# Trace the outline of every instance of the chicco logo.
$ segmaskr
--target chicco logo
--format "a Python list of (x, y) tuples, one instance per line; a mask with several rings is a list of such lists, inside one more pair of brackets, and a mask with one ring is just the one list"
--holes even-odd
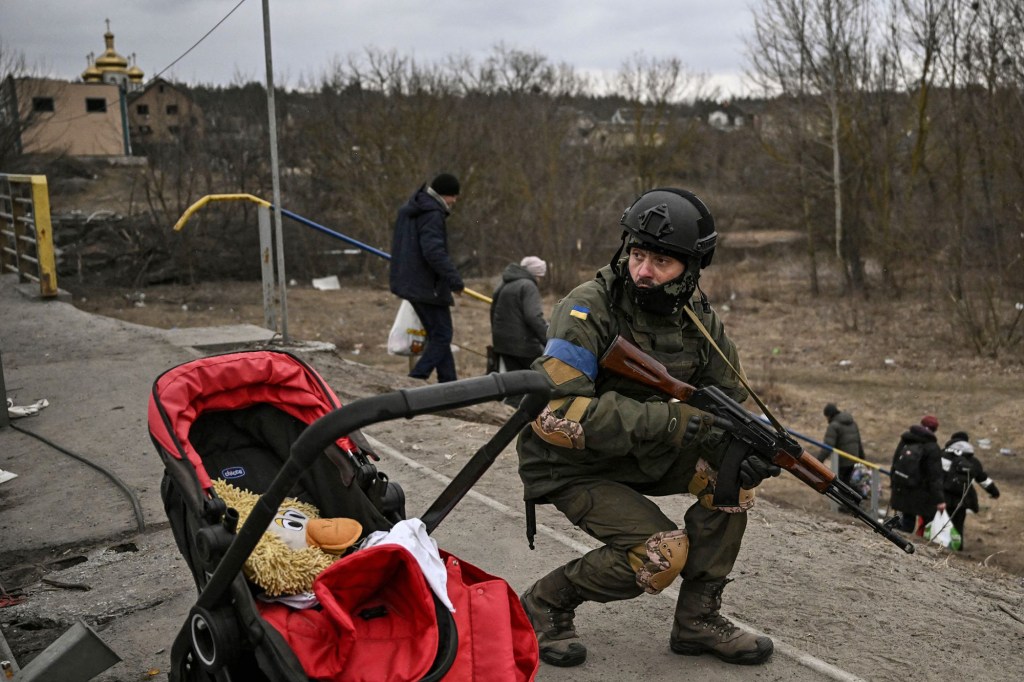
[(244, 468), (239, 466), (225, 468), (221, 472), (221, 476), (227, 480), (236, 479), (245, 476), (246, 472)]

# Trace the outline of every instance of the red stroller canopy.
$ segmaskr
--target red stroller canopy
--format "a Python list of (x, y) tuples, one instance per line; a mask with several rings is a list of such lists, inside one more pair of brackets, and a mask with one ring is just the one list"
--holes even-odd
[[(213, 486), (201, 458), (189, 442), (189, 432), (196, 419), (205, 412), (240, 409), (262, 403), (269, 404), (308, 424), (341, 406), (337, 396), (318, 373), (292, 355), (275, 351), (247, 351), (203, 358), (174, 368), (160, 376), (155, 383), (148, 407), (148, 422), (152, 437), (166, 452), (179, 459), (186, 459), (191, 463), (204, 490)], [(356, 451), (358, 447), (345, 436), (336, 442), (343, 450)]]

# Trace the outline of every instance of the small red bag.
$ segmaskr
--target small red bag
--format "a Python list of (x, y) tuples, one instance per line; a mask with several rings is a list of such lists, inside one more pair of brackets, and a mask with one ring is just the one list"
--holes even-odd
[(535, 633), (515, 593), (506, 581), (494, 576), (459, 558), (440, 549), (440, 554), (445, 563), (448, 576), (448, 594), (456, 610), (454, 614), (459, 639), (456, 659), (444, 680), (476, 680), (518, 682), (533, 680), (538, 670), (539, 661), (538, 645)]

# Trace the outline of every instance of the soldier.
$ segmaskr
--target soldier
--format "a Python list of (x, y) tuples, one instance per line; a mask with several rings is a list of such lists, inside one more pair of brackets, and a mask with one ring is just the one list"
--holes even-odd
[[(520, 599), (537, 633), (541, 660), (556, 666), (583, 664), (587, 652), (574, 627), (575, 608), (584, 601), (609, 602), (661, 591), (681, 575), (682, 581), (669, 643), (673, 652), (686, 655), (710, 653), (729, 663), (756, 664), (767, 660), (774, 649), (771, 639), (744, 632), (720, 613), (721, 596), (740, 548), (754, 489), (765, 477), (778, 475), (781, 469), (764, 459), (748, 456), (739, 467), (743, 491), (741, 507), (718, 509), (711, 503), (717, 468), (730, 438), (714, 425), (714, 416), (602, 369), (597, 361), (618, 334), (624, 336), (666, 366), (672, 375), (697, 387), (715, 385), (740, 403), (748, 396), (739, 379), (685, 313), (684, 306), (695, 312), (729, 362), (741, 373), (737, 351), (702, 291), (697, 296), (700, 270), (710, 264), (717, 240), (713, 217), (704, 204), (689, 191), (665, 188), (645, 192), (621, 217), (622, 244), (608, 265), (558, 303), (553, 311), (545, 353), (531, 366), (549, 378), (553, 399), (535, 422), (521, 433), (517, 445), (526, 499), (550, 502), (583, 530), (605, 545), (551, 572), (528, 588)], [(682, 529), (646, 497), (684, 493), (695, 493), (699, 500), (686, 511)]]

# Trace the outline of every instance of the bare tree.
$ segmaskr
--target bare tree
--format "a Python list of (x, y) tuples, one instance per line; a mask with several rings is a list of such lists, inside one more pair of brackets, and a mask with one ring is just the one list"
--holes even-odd
[(844, 168), (844, 151), (848, 145), (855, 100), (865, 88), (871, 36), (868, 0), (768, 0), (757, 15), (755, 39), (751, 46), (753, 69), (762, 85), (784, 95), (810, 98), (824, 103), (826, 115), (820, 119), (807, 121), (809, 131), (827, 144), (831, 156), (830, 171), (833, 209), (834, 243), (837, 257), (843, 265), (848, 288), (863, 292), (865, 281), (862, 249), (863, 227), (858, 220), (844, 215), (844, 183), (848, 170)]
[(636, 53), (625, 60), (612, 80), (611, 89), (626, 100), (626, 105), (620, 110), (621, 126), (628, 132), (618, 138), (617, 148), (621, 150), (626, 164), (632, 172), (635, 193), (639, 193), (655, 185), (656, 179), (676, 174), (679, 161), (696, 138), (696, 130), (692, 119), (681, 117), (680, 105), (702, 99), (709, 99), (718, 94), (709, 89), (706, 75), (690, 72), (678, 58), (655, 58)]

